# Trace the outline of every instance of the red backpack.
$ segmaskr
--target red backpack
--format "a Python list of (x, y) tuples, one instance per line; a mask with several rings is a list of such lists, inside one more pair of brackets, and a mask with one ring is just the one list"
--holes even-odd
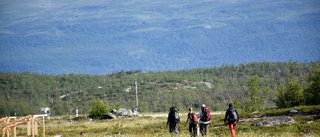
[(189, 120), (190, 119), (192, 124), (198, 124), (198, 118), (197, 114), (193, 113), (192, 112), (189, 116)]
[(209, 107), (204, 107), (202, 110), (203, 115), (200, 120), (203, 121), (210, 121), (211, 119), (210, 111)]

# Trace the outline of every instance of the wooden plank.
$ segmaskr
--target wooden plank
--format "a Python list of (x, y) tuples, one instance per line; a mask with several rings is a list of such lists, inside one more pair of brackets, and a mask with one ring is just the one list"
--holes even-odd
[[(34, 124), (35, 133), (35, 136), (39, 135), (38, 134), (38, 123), (36, 122), (34, 122), (35, 126)], [(36, 119), (35, 118), (35, 120), (36, 120)]]
[(2, 131), (2, 137), (5, 137), (5, 134), (6, 128), (4, 128), (0, 131)]
[(8, 128), (6, 128), (7, 132), (7, 137), (10, 137), (10, 132)]
[(8, 121), (6, 120), (10, 118), (8, 117), (4, 117), (0, 119), (1, 124), (3, 121)]
[(34, 130), (35, 125), (34, 122), (35, 124), (34, 117), (32, 117), (32, 122), (31, 120), (32, 124), (32, 137), (36, 136), (35, 135), (35, 128)]
[[(16, 137), (16, 126), (14, 126), (14, 137)], [(15, 123), (17, 119), (16, 120), (16, 116), (14, 119), (15, 119)]]
[(43, 133), (43, 137), (45, 137), (45, 117), (42, 117), (42, 125)]
[(30, 136), (31, 134), (31, 121), (28, 121), (27, 124), (27, 136)]

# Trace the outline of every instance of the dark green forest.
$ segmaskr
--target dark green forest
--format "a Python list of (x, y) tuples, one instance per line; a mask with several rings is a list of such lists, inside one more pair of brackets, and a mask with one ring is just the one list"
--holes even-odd
[[(171, 105), (175, 105), (183, 111), (190, 107), (198, 108), (203, 103), (210, 107), (213, 111), (224, 110), (229, 103), (234, 103), (239, 108), (247, 108), (256, 98), (265, 97), (265, 99), (259, 102), (260, 106), (255, 109), (260, 109), (277, 106), (281, 107), (281, 102), (278, 97), (282, 95), (278, 92), (284, 93), (290, 89), (292, 84), (298, 85), (299, 91), (303, 92), (308, 91), (313, 94), (319, 94), (319, 84), (315, 83), (314, 76), (309, 74), (319, 74), (319, 61), (314, 62), (302, 63), (290, 62), (257, 62), (245, 64), (233, 65), (225, 65), (218, 67), (187, 69), (176, 71), (171, 71), (143, 72), (139, 70), (126, 71), (122, 70), (110, 74), (102, 75), (76, 74), (72, 73), (68, 74), (54, 75), (43, 74), (27, 72), (0, 72), (0, 116), (12, 115), (16, 112), (19, 115), (39, 114), (41, 107), (50, 107), (52, 111), (52, 115), (74, 114), (76, 109), (79, 109), (79, 114), (88, 114), (94, 100), (100, 100), (111, 107), (135, 108), (135, 80), (138, 84), (139, 108), (139, 112), (166, 112)], [(313, 104), (302, 99), (300, 104), (292, 104), (296, 105)], [(309, 94), (309, 101), (313, 96)], [(289, 103), (285, 101), (282, 104)]]

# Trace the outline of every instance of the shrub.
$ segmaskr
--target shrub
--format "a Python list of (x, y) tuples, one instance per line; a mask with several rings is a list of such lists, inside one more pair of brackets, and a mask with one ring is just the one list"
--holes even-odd
[(98, 100), (94, 100), (93, 103), (91, 110), (89, 113), (89, 117), (95, 119), (101, 118), (103, 115), (110, 111), (110, 107), (109, 109), (108, 105), (104, 104), (102, 101)]

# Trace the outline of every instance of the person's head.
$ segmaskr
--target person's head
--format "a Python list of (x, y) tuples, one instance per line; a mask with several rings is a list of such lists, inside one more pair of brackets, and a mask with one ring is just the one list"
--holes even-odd
[(171, 109), (175, 107), (174, 106), (173, 104), (171, 108), (170, 106), (170, 110), (173, 110)]
[(203, 104), (202, 103), (201, 108), (204, 108), (205, 106), (205, 104)]
[(190, 106), (189, 111), (190, 112), (192, 112), (192, 108)]
[(229, 108), (232, 108), (233, 106), (233, 104), (231, 102), (229, 105)]

